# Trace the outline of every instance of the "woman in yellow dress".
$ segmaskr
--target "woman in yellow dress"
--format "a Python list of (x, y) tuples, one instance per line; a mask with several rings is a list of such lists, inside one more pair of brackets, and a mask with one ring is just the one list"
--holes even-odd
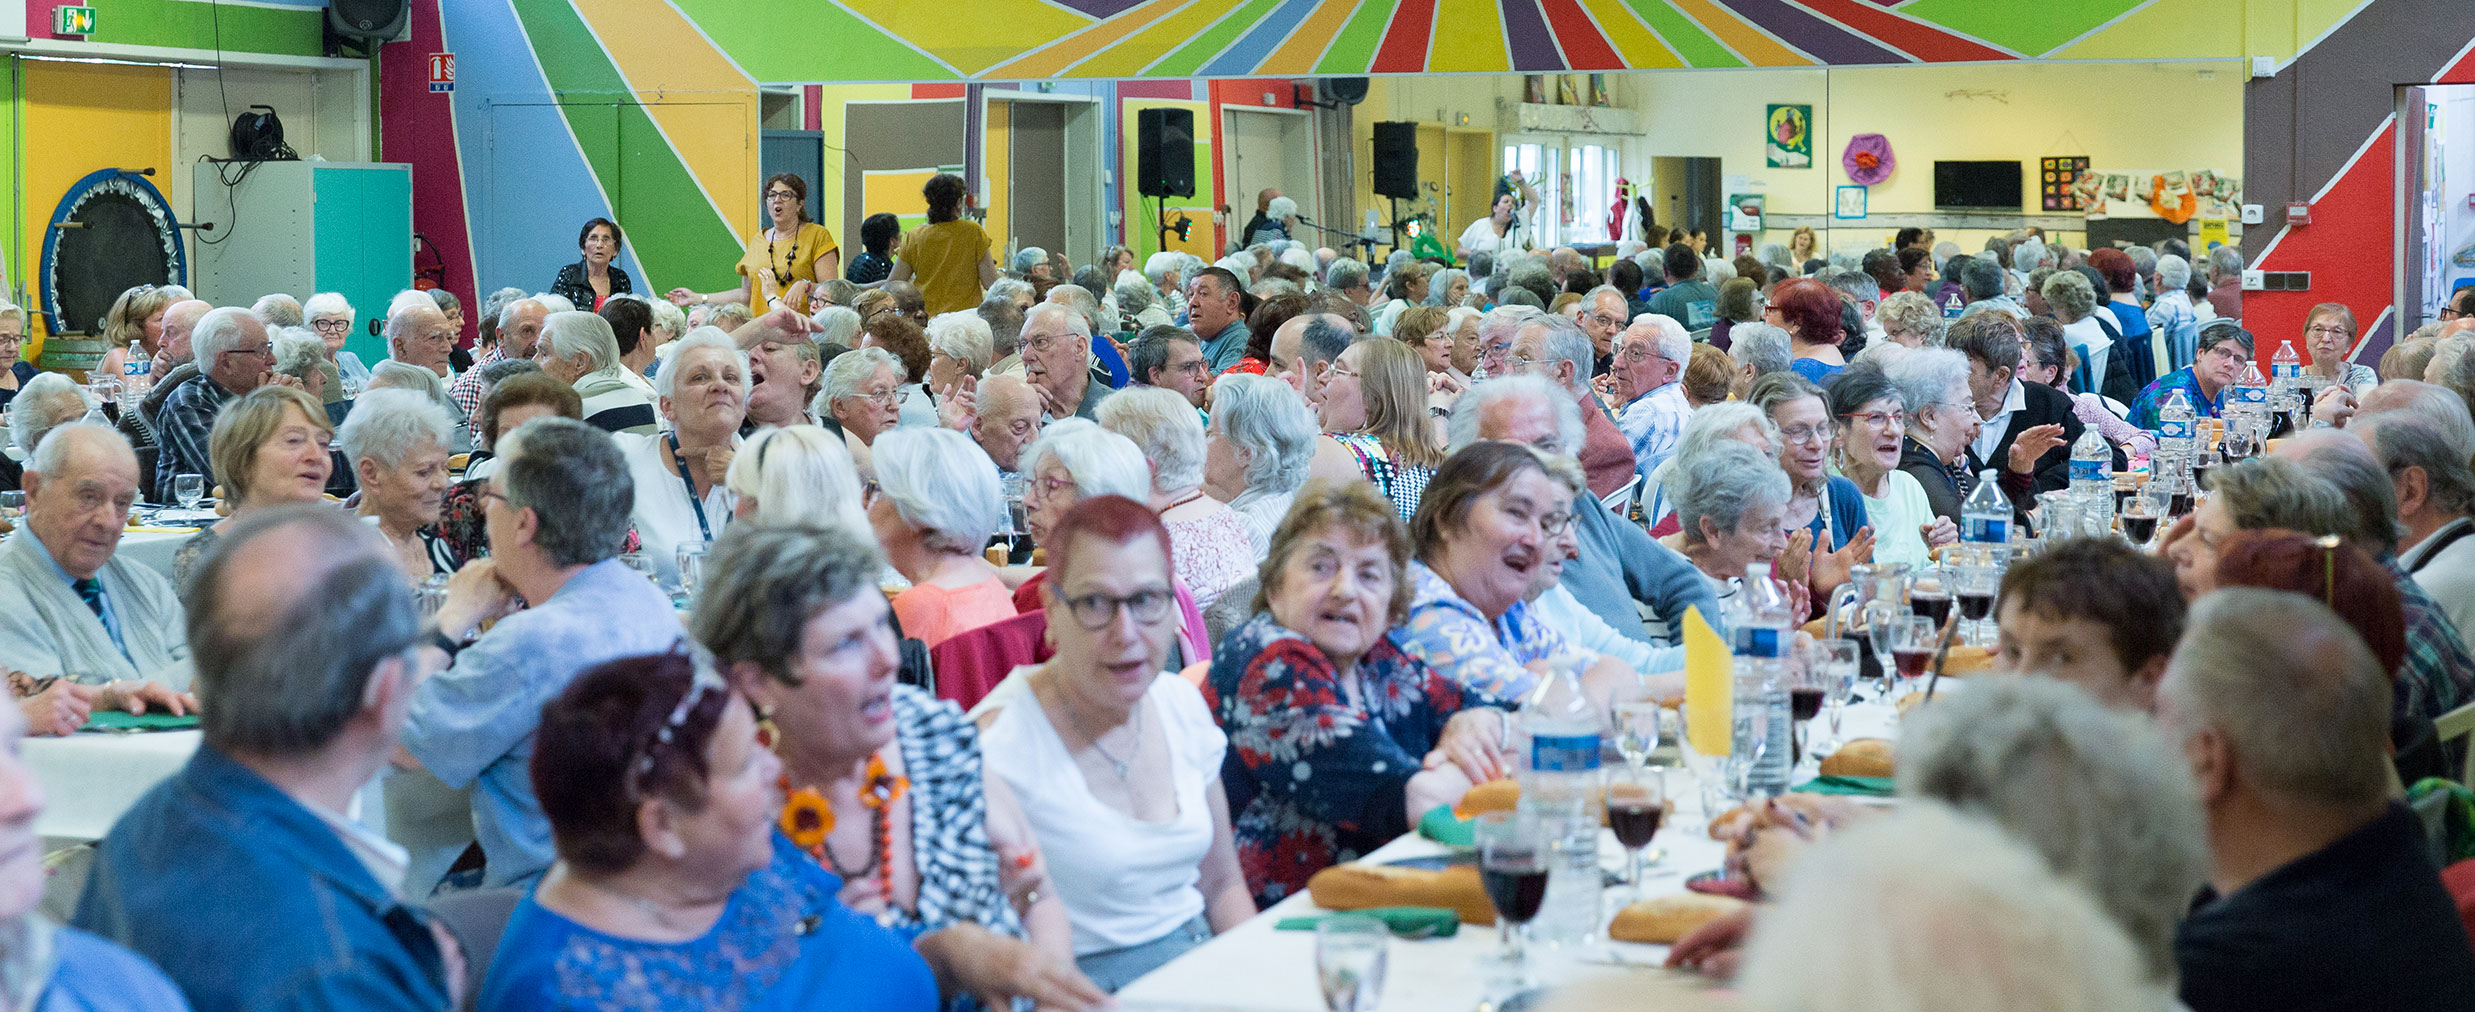
[(805, 307), (808, 291), (818, 280), (839, 278), (841, 259), (832, 231), (806, 218), (804, 180), (796, 174), (783, 173), (767, 178), (763, 191), (771, 226), (751, 236), (735, 270), (744, 280), (734, 289), (703, 294), (684, 287), (671, 289), (667, 298), (682, 307), (700, 304), (746, 304), (759, 315), (779, 305)]

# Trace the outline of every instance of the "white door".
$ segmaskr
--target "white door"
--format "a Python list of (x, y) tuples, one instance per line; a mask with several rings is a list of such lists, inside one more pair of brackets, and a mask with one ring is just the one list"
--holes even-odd
[[(1310, 117), (1296, 110), (1224, 108), (1223, 132), (1220, 141), (1226, 181), (1225, 201), (1230, 209), (1229, 241), (1242, 242), (1244, 237), (1237, 234), (1254, 215), (1256, 195), (1266, 188), (1277, 189), (1297, 203), (1303, 213), (1311, 215), (1320, 204)], [(1305, 235), (1298, 235), (1299, 240), (1314, 243)]]

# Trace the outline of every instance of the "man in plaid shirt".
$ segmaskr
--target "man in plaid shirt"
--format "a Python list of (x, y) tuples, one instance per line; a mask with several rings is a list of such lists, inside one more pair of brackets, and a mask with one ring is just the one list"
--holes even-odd
[(273, 362), (271, 344), (264, 323), (247, 308), (227, 307), (212, 310), (197, 322), (190, 343), (202, 372), (196, 379), (180, 386), (165, 401), (155, 420), (160, 446), (150, 499), (169, 502), (177, 475), (190, 472), (204, 476), (209, 489), (217, 483), (207, 449), (217, 411), (228, 401), (247, 394), (271, 379)]
[(449, 399), (469, 418), (477, 416), (483, 393), (482, 367), (507, 358), (528, 359), (532, 356), (548, 313), (547, 306), (532, 298), (510, 300), (501, 310), (496, 329), (496, 342), (481, 351), (470, 369), (459, 375), (449, 387)]

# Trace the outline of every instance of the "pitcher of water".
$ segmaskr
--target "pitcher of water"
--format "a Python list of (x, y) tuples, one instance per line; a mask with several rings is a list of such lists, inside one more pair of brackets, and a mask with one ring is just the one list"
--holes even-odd
[(1880, 621), (1900, 614), (1909, 570), (1906, 563), (1878, 562), (1850, 566), (1850, 579), (1834, 591), (1825, 614), (1826, 637), (1848, 637), (1859, 645), (1860, 678), (1880, 678), (1883, 664), (1869, 631)]

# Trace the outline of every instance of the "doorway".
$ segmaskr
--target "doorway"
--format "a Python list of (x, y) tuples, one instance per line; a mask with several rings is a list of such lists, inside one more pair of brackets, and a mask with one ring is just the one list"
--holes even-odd
[(1010, 182), (1008, 200), (1010, 227), (1018, 249), (1029, 245), (1073, 256), (1067, 249), (1065, 200), (1066, 168), (1065, 107), (1056, 103), (1012, 102), (1009, 138)]
[(1443, 219), (1437, 235), (1450, 246), (1471, 223), (1489, 215), (1493, 192), (1495, 143), (1493, 131), (1447, 130), (1445, 140), (1445, 169), (1443, 177)]
[[(1221, 138), (1224, 175), (1223, 203), (1229, 208), (1229, 242), (1243, 241), (1234, 231), (1242, 228), (1255, 214), (1255, 196), (1266, 188), (1276, 189), (1293, 200), (1304, 214), (1313, 214), (1320, 203), (1311, 118), (1304, 111), (1287, 109), (1224, 107)], [(1292, 236), (1312, 246), (1318, 244), (1304, 235)]]
[(2407, 247), (2400, 259), (2401, 305), (2413, 314), (2397, 331), (2404, 333), (2435, 319), (2460, 289), (2475, 286), (2475, 85), (2425, 85), (2405, 88), (2400, 132), (2401, 158), (2406, 178), (2399, 210), (2405, 219), (2400, 235)]

